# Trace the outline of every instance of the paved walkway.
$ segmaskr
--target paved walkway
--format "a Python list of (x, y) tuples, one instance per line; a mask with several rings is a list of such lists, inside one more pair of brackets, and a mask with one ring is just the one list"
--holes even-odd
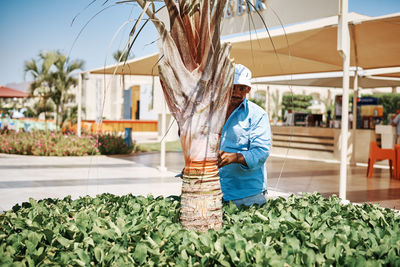
[(140, 163), (132, 162), (116, 157), (97, 156), (91, 157), (43, 157), (8, 155), (0, 154), (0, 210), (8, 210), (16, 203), (28, 201), (30, 196), (35, 199), (52, 198), (63, 198), (69, 194), (74, 198), (87, 195), (94, 196), (106, 192), (119, 195), (131, 193), (135, 195), (144, 194), (162, 195), (166, 196), (180, 194), (181, 181), (173, 176), (177, 173), (170, 172), (162, 173), (155, 168), (149, 167)]
[[(40, 157), (0, 154), (0, 211), (11, 209), (14, 204), (28, 201), (30, 196), (35, 199), (52, 198), (62, 198), (70, 194), (73, 198), (86, 195), (95, 196), (104, 192), (120, 195), (131, 193), (135, 195), (180, 195), (181, 183), (180, 179), (174, 177), (184, 166), (182, 152), (168, 152), (166, 159), (168, 171), (163, 173), (158, 170), (159, 160), (159, 153), (143, 153), (127, 156), (62, 157)], [(269, 197), (286, 196), (294, 193), (319, 191), (326, 196), (337, 193), (339, 186), (339, 164), (270, 156), (267, 162), (269, 191)], [(353, 202), (368, 202), (379, 203), (384, 207), (400, 209), (400, 180), (389, 179), (389, 171), (385, 169), (375, 169), (374, 178), (370, 179), (365, 178), (366, 167), (348, 167), (347, 198)]]

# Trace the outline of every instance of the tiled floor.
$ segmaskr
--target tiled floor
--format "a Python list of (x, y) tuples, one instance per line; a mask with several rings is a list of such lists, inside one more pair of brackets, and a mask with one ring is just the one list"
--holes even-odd
[[(272, 157), (268, 160), (269, 187), (287, 192), (319, 192), (326, 197), (333, 194), (339, 195), (339, 187), (340, 165), (336, 163), (328, 163), (316, 161), (291, 159)], [(374, 168), (373, 178), (366, 178), (366, 167), (354, 166), (348, 166), (347, 173), (347, 183), (346, 198), (352, 202), (364, 202), (379, 203), (384, 207), (400, 209), (400, 180), (392, 179), (390, 177), (389, 169), (381, 168)]]
[[(326, 197), (333, 194), (339, 195), (339, 188), (340, 166), (338, 163), (330, 163), (319, 161), (303, 160), (290, 158), (270, 156), (267, 162), (268, 182), (268, 187), (273, 190), (290, 193), (311, 192), (319, 192)], [(400, 180), (390, 179), (389, 169), (385, 168), (374, 168), (373, 177), (369, 179), (366, 176), (366, 166), (350, 166), (349, 164), (347, 174), (347, 191), (346, 198), (352, 202), (363, 202), (378, 203), (384, 207), (400, 209)], [(145, 153), (123, 158), (126, 160), (133, 161), (154, 167), (159, 165), (159, 153)], [(177, 152), (168, 152), (166, 159), (166, 164), (169, 170), (177, 172), (184, 166), (183, 157), (181, 153)]]
[[(157, 168), (160, 161), (159, 153), (145, 153), (128, 156), (116, 156), (108, 157), (104, 156), (88, 157), (41, 157), (10, 155), (0, 154), (0, 211), (10, 209), (14, 204), (26, 201), (31, 197), (38, 199), (50, 197), (62, 198), (68, 195), (75, 197), (87, 195), (93, 196), (102, 193), (145, 195), (150, 193), (154, 195), (176, 195), (180, 193), (181, 179), (173, 177), (181, 171), (184, 165), (182, 152), (168, 152), (166, 159), (166, 165), (169, 172), (161, 173)], [(271, 196), (288, 195), (285, 193), (318, 192), (326, 196), (338, 193), (340, 164), (270, 156), (267, 163), (269, 192)], [(400, 180), (390, 179), (389, 170), (376, 168), (371, 179), (366, 178), (366, 167), (354, 166), (348, 166), (347, 199), (353, 202), (366, 202), (379, 203), (384, 207), (400, 209)]]

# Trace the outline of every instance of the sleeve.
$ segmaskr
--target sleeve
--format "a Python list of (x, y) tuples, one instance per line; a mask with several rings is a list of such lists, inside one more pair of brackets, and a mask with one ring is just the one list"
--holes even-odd
[(399, 114), (393, 119), (393, 123), (397, 124), (395, 125), (399, 124), (400, 118), (400, 114)]
[(264, 164), (266, 160), (269, 155), (271, 147), (271, 132), (269, 120), (268, 115), (264, 113), (261, 117), (251, 128), (250, 137), (250, 141), (249, 150), (240, 152), (244, 157), (248, 167), (241, 165), (244, 169), (252, 169), (260, 167)]

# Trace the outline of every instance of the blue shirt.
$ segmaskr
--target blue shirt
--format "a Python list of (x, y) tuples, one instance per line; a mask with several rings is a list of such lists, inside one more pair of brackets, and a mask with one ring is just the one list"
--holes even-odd
[(396, 125), (397, 131), (397, 135), (399, 135), (400, 137), (400, 114), (396, 114), (398, 115), (393, 119), (393, 123), (397, 124)]
[(242, 103), (234, 110), (224, 125), (222, 132), (220, 150), (231, 153), (240, 153), (244, 156), (247, 166), (237, 163), (233, 163), (220, 168), (219, 172), (224, 201), (240, 199), (261, 193), (266, 187), (266, 175), (265, 162), (270, 153), (271, 143), (271, 134), (268, 116), (262, 108), (244, 98)]

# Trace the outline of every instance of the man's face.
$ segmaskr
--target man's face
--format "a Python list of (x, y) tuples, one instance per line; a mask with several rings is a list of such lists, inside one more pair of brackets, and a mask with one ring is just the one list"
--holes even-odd
[(245, 85), (240, 85), (237, 84), (233, 85), (231, 101), (231, 104), (235, 105), (239, 105), (245, 98), (248, 93), (249, 93), (251, 88)]

